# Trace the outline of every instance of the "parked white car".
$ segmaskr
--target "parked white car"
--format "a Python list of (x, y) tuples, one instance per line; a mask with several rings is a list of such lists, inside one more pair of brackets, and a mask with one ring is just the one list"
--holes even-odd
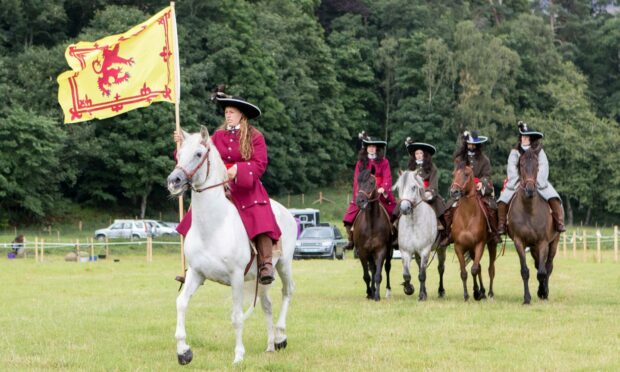
[(149, 226), (142, 220), (114, 220), (114, 222), (107, 228), (96, 230), (94, 235), (97, 240), (102, 240), (106, 238), (113, 239), (123, 238), (128, 239), (145, 239), (150, 232)]
[(175, 228), (170, 226), (166, 223), (162, 221), (150, 220), (144, 220), (149, 226), (149, 231), (153, 237), (166, 236), (177, 236), (179, 235)]

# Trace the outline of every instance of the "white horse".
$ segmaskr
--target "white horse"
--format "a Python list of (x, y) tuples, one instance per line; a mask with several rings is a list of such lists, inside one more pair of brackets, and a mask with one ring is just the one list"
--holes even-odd
[(443, 286), (443, 278), (446, 249), (437, 247), (437, 219), (434, 211), (431, 206), (424, 201), (424, 190), (423, 181), (415, 171), (406, 171), (401, 174), (394, 187), (398, 191), (400, 198), (399, 207), (402, 214), (398, 224), (398, 243), (401, 254), (403, 266), (404, 290), (405, 294), (411, 295), (415, 292), (413, 286), (410, 282), (411, 278), (409, 268), (411, 259), (414, 255), (419, 268), (419, 275), (420, 287), (419, 300), (424, 301), (427, 297), (425, 282), (427, 264), (431, 251), (436, 250), (438, 258), (438, 269), (440, 277), (439, 290), (439, 296), (443, 297), (445, 293)]
[[(244, 281), (255, 281), (257, 276), (256, 259), (252, 264), (250, 270), (244, 276), (244, 271), (251, 258), (250, 241), (236, 207), (225, 196), (224, 185), (227, 179), (227, 172), (219, 153), (210, 138), (206, 128), (202, 126), (201, 133), (190, 134), (183, 132), (183, 144), (177, 155), (178, 164), (168, 177), (168, 189), (173, 196), (181, 195), (188, 188), (192, 188), (192, 224), (185, 240), (184, 252), (188, 266), (184, 286), (176, 301), (177, 313), (176, 339), (178, 360), (180, 364), (186, 364), (192, 361), (193, 354), (186, 341), (185, 316), (190, 298), (205, 279), (231, 286), (232, 292), (232, 321), (236, 335), (234, 364), (242, 361), (245, 353), (242, 337), (243, 324), (254, 308), (250, 306), (245, 315), (242, 308), (244, 299)], [(287, 338), (285, 334), (287, 312), (294, 287), (292, 276), (292, 262), (297, 231), (297, 226), (290, 212), (280, 204), (271, 199), (271, 205), (281, 232), (282, 253), (280, 257), (273, 257), (273, 265), (276, 269), (282, 282), (282, 307), (274, 334), (272, 315), (272, 306), (268, 291), (270, 285), (258, 285), (258, 293), (267, 324), (267, 352), (287, 347)]]

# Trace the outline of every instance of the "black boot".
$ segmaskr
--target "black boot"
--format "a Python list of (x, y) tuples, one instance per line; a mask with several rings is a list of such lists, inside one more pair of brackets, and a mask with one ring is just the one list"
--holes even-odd
[(440, 232), (441, 236), (440, 244), (439, 242), (440, 247), (446, 247), (453, 242), (451, 234), (451, 228), (454, 208), (450, 207), (445, 211), (443, 215), (444, 225), (444, 230)]
[(344, 224), (348, 239), (348, 243), (347, 244), (344, 248), (344, 250), (352, 250), (354, 247), (352, 233), (351, 228), (352, 230), (352, 225), (347, 223)]

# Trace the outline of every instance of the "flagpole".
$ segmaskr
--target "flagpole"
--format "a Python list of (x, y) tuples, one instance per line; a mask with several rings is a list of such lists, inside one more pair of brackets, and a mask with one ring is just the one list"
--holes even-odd
[[(181, 133), (180, 120), (180, 97), (181, 93), (180, 84), (180, 65), (178, 49), (178, 43), (176, 21), (175, 3), (173, 0), (170, 4), (172, 12), (173, 46), (175, 77), (175, 92), (176, 96), (175, 103), (175, 115), (176, 129), (177, 133)], [(184, 239), (183, 235), (180, 235), (181, 258), (182, 274), (176, 277), (177, 281), (184, 283), (185, 279), (186, 265), (184, 253)], [(181, 221), (184, 215), (184, 208), (183, 197), (182, 195), (178, 198), (179, 202), (179, 221)], [(177, 155), (180, 148), (178, 141), (176, 144)]]

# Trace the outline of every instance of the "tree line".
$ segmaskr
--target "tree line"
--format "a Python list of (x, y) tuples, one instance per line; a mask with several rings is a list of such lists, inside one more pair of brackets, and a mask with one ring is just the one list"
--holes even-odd
[[(395, 169), (406, 167), (405, 138), (431, 143), (439, 149), (434, 160), (440, 170), (440, 186), (446, 191), (451, 179), (452, 156), (459, 134), (466, 129), (491, 137), (486, 150), (493, 164), (495, 186), (502, 187), (509, 148), (518, 140), (516, 122), (521, 119), (545, 133), (544, 145), (551, 164), (550, 179), (562, 197), (570, 219), (573, 212), (583, 215), (586, 222), (620, 215), (620, 18), (616, 1), (547, 1), (297, 0), (183, 0), (176, 3), (181, 71), (181, 124), (190, 132), (205, 124), (212, 131), (223, 121), (208, 96), (217, 84), (225, 84), (229, 94), (240, 95), (259, 105), (264, 114), (255, 124), (264, 133), (269, 147), (270, 164), (263, 181), (271, 193), (302, 192), (315, 187), (349, 182), (356, 157), (358, 133), (363, 130), (388, 140), (387, 155)], [(0, 0), (0, 158), (0, 225), (51, 219), (73, 203), (98, 207), (127, 206), (143, 216), (150, 206), (168, 202), (164, 179), (173, 166), (174, 106), (160, 103), (105, 120), (64, 126), (57, 98), (56, 76), (68, 69), (63, 54), (70, 42), (87, 41), (126, 31), (169, 4), (165, 1), (117, 0)]]

